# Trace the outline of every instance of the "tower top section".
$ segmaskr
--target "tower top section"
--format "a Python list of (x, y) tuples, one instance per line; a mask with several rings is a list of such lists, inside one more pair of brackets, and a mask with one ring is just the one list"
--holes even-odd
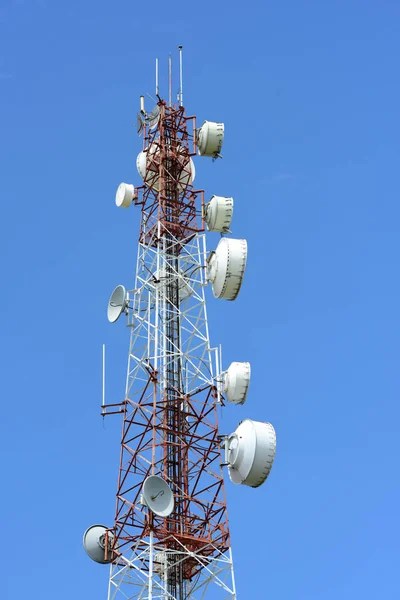
[[(147, 94), (154, 104), (153, 108), (149, 111), (146, 110), (145, 103), (145, 95), (140, 96), (140, 110), (137, 114), (137, 132), (140, 137), (143, 132), (147, 133), (156, 129), (162, 112), (165, 114), (172, 113), (177, 109), (184, 117), (185, 113), (183, 106), (183, 46), (178, 46), (179, 54), (179, 84), (177, 93), (174, 101), (172, 77), (172, 55), (168, 56), (168, 101), (164, 99), (160, 94), (159, 81), (159, 61), (156, 57), (155, 64), (155, 91), (156, 99), (149, 94)], [(194, 146), (192, 155), (197, 153), (201, 156), (206, 156), (214, 158), (221, 157), (221, 151), (224, 138), (224, 124), (207, 121), (204, 121), (202, 125), (199, 129), (195, 129), (195, 134), (193, 137)]]

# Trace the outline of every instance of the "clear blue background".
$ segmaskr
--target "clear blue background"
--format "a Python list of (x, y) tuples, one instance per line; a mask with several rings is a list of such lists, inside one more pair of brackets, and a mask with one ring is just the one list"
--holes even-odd
[[(251, 360), (253, 381), (246, 406), (226, 409), (222, 429), (229, 433), (243, 417), (272, 421), (277, 430), (278, 452), (270, 480), (258, 491), (226, 483), (239, 599), (310, 600), (399, 599), (399, 333), (399, 104), (400, 5), (396, 0), (199, 2), (191, 3), (18, 0), (3, 0), (0, 7), (1, 329), (1, 530), (2, 600), (107, 598), (108, 569), (92, 563), (82, 550), (82, 532), (92, 523), (113, 521), (121, 422), (117, 416), (103, 422), (98, 412), (101, 399), (101, 344), (107, 343), (107, 401), (123, 399), (129, 334), (122, 323), (110, 326), (104, 312), (110, 291), (119, 283), (133, 285), (139, 218), (138, 209), (116, 210), (113, 197), (120, 181), (139, 183), (134, 161), (141, 146), (134, 127), (140, 93), (154, 93), (154, 57), (160, 57), (162, 91), (166, 94), (168, 52), (174, 56), (174, 95), (177, 90), (177, 44), (184, 45), (184, 104), (200, 119), (225, 121), (224, 160), (196, 159), (197, 183), (209, 194), (231, 195), (235, 198), (234, 235), (249, 239), (249, 262), (242, 291), (236, 303), (208, 299), (212, 343), (223, 343), (225, 368), (233, 360)], [(208, 235), (208, 247), (216, 246), (218, 234)]]

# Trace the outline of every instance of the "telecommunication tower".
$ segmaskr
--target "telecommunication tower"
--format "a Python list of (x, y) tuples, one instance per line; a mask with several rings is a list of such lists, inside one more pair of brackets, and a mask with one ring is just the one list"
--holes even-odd
[[(220, 434), (217, 413), (229, 404), (244, 405), (250, 381), (250, 363), (236, 361), (223, 371), (220, 349), (210, 344), (204, 288), (211, 283), (214, 298), (232, 300), (237, 297), (243, 280), (247, 257), (247, 240), (232, 238), (230, 229), (234, 204), (232, 198), (214, 195), (206, 203), (204, 191), (194, 187), (195, 173), (194, 156), (220, 158), (224, 137), (224, 123), (206, 121), (197, 129), (196, 117), (187, 115), (183, 105), (182, 80), (182, 50), (180, 46), (180, 83), (177, 103), (171, 100), (171, 58), (169, 62), (169, 102), (160, 97), (158, 87), (158, 60), (156, 64), (157, 104), (150, 113), (146, 112), (142, 95), (138, 120), (138, 134), (143, 136), (143, 147), (137, 158), (137, 168), (143, 183), (136, 188), (131, 184), (121, 183), (116, 194), (116, 206), (124, 208), (134, 205), (141, 210), (135, 285), (131, 290), (118, 285), (111, 296), (107, 311), (109, 322), (116, 322), (121, 315), (125, 316), (130, 335), (125, 397), (120, 403), (102, 404), (102, 415), (120, 414), (123, 420), (115, 516), (113, 526), (93, 525), (84, 534), (84, 549), (95, 562), (110, 565), (108, 600), (237, 600), (222, 467), (226, 466), (232, 483), (258, 487), (267, 479), (275, 456), (276, 438), (272, 424), (243, 419), (231, 435)], [(222, 234), (215, 251), (207, 253), (205, 230)]]

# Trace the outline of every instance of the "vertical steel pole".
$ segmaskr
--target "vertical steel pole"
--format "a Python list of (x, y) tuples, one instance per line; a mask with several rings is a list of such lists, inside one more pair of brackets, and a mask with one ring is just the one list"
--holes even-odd
[(170, 54), (168, 63), (169, 65), (169, 70), (168, 68), (169, 76), (169, 106), (172, 106), (172, 57)]
[(156, 79), (156, 96), (160, 95), (159, 94), (159, 88), (158, 71), (158, 58), (156, 58), (156, 71), (155, 75)]
[(179, 46), (180, 66), (180, 81), (179, 98), (179, 102), (180, 106), (183, 106), (183, 67), (182, 46)]

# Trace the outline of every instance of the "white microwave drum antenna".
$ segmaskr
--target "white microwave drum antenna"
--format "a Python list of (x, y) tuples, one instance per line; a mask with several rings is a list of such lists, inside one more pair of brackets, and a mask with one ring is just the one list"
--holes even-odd
[(153, 143), (143, 151), (140, 152), (137, 157), (136, 164), (138, 172), (142, 179), (145, 180), (145, 184), (149, 187), (155, 187), (155, 185), (158, 181), (159, 177), (158, 171), (148, 171), (146, 174), (147, 167), (152, 161), (159, 150), (157, 143)]
[(139, 175), (144, 179), (146, 174), (146, 165), (147, 155), (146, 157), (147, 152), (141, 151), (138, 155), (137, 157), (136, 164)]
[(232, 220), (234, 202), (232, 197), (222, 197), (214, 195), (205, 207), (205, 218), (207, 229), (211, 232), (217, 232), (226, 233), (230, 232), (229, 228)]
[(135, 192), (133, 184), (121, 183), (118, 188), (116, 193), (115, 202), (117, 207), (129, 208), (131, 204), (134, 197)]
[[(136, 162), (137, 169), (139, 174), (144, 181), (145, 185), (159, 192), (159, 173), (157, 167), (157, 163), (159, 159), (159, 155), (160, 151), (157, 143), (153, 143), (147, 148), (138, 154)], [(181, 167), (180, 173), (178, 177), (178, 191), (181, 192), (186, 189), (187, 185), (192, 185), (194, 181), (196, 172), (193, 160), (187, 156), (184, 152), (180, 151), (178, 153), (178, 162)], [(151, 164), (154, 159), (155, 163), (153, 163), (154, 170), (146, 170)], [(167, 155), (167, 164), (168, 162), (168, 153)]]
[(123, 285), (119, 285), (113, 291), (108, 304), (107, 311), (107, 315), (109, 322), (113, 323), (117, 321), (121, 314), (124, 312), (128, 305), (128, 299), (126, 290)]
[(234, 404), (242, 405), (245, 403), (250, 382), (251, 368), (249, 362), (232, 362), (225, 374), (223, 385), (223, 390), (228, 401)]
[[(113, 549), (114, 536), (112, 532), (102, 525), (93, 525), (86, 530), (83, 537), (83, 542), (84, 548), (89, 557), (94, 561), (101, 564), (106, 564), (111, 563), (114, 557)], [(107, 550), (107, 559), (106, 556), (106, 540), (108, 541)]]
[(247, 256), (247, 241), (243, 239), (222, 238), (219, 243), (214, 253), (211, 254), (208, 267), (209, 279), (212, 284), (213, 295), (217, 298), (223, 298), (229, 300), (233, 300), (237, 297), (241, 287), (246, 266)]
[(201, 156), (207, 156), (217, 158), (220, 154), (224, 139), (224, 124), (220, 123), (204, 121), (197, 134), (197, 140), (198, 154)]
[(153, 513), (161, 517), (166, 517), (170, 515), (174, 508), (174, 497), (172, 491), (164, 479), (158, 476), (148, 476), (143, 485), (143, 498), (144, 502), (150, 509)]
[(239, 425), (235, 432), (228, 438), (228, 470), (231, 481), (236, 484), (246, 485), (252, 487), (258, 487), (264, 483), (269, 475), (274, 461), (276, 449), (276, 435), (273, 426), (269, 423), (255, 421), (248, 419), (244, 419)]

